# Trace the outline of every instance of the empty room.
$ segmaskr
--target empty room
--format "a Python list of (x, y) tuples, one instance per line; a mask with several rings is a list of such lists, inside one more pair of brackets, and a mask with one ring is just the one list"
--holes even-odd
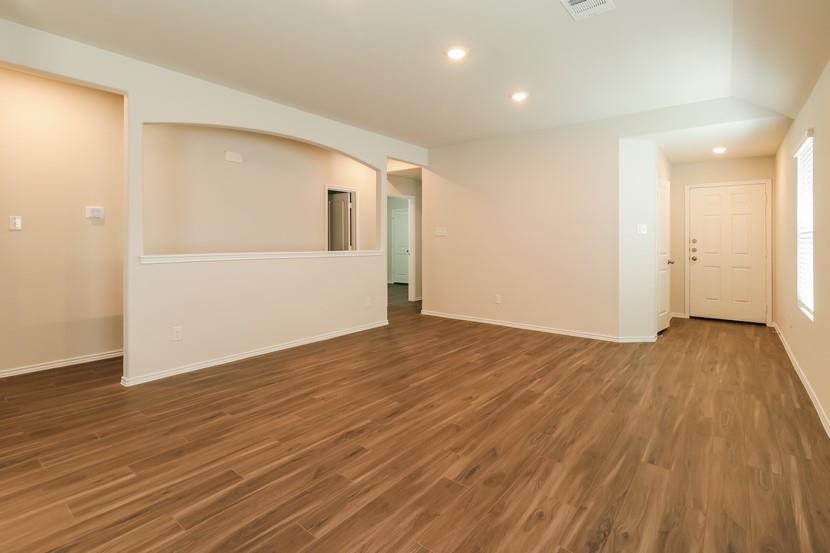
[(0, 257), (0, 552), (519, 553), (830, 553), (830, 0), (325, 0), (250, 2), (207, 0), (0, 0)]

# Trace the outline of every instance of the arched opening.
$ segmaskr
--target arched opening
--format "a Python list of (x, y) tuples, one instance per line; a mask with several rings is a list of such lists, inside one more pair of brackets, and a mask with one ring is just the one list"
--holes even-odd
[(168, 255), (255, 252), (310, 252), (377, 249), (379, 241), (377, 216), (378, 174), (376, 170), (341, 153), (297, 140), (254, 131), (191, 124), (147, 123), (143, 130), (143, 224), (144, 253), (148, 255)]

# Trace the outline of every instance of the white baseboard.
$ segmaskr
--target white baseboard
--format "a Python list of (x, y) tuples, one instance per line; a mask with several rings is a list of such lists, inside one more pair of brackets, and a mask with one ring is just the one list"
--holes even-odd
[(133, 386), (177, 375), (217, 366), (245, 359), (334, 338), (385, 326), (389, 324), (387, 320), (375, 322), (305, 338), (302, 338), (279, 344), (242, 352), (172, 368), (134, 377), (123, 376), (121, 382), (123, 386)]
[(774, 329), (779, 337), (790, 360), (794, 368), (809, 396), (818, 415), (822, 425), (826, 433), (830, 438), (830, 418), (819, 401), (818, 397), (797, 360), (792, 349), (785, 337), (776, 323), (773, 322), (767, 325)]
[(5, 369), (0, 369), (0, 378), (2, 378), (65, 367), (91, 362), (119, 357), (123, 355), (123, 350), (115, 350), (111, 351), (85, 355), (64, 359), (35, 364), (13, 368)]
[(822, 425), (829, 438), (830, 436), (830, 418), (819, 401), (818, 397), (797, 360), (790, 346), (785, 337), (776, 323), (773, 322), (767, 325), (774, 329), (779, 337), (790, 360), (802, 384), (808, 393), (814, 407), (818, 414)]
[(671, 319), (677, 318), (682, 319), (688, 319), (690, 318), (688, 314), (682, 313), (672, 313), (670, 316)]
[(520, 323), (483, 318), (474, 316), (460, 315), (427, 310), (422, 310), (421, 313), (423, 315), (474, 322), (541, 332), (589, 339), (620, 343), (647, 343), (656, 342), (657, 336), (635, 337), (622, 337), (577, 331)]
[(418, 296), (416, 297), (411, 301), (422, 301), (422, 296)]
[[(618, 336), (616, 337), (612, 336), (608, 337), (608, 339), (600, 337), (593, 338), (588, 335), (583, 337), (613, 342), (618, 343), (653, 343), (657, 342), (658, 338), (657, 336)], [(574, 336), (578, 336), (576, 333)]]

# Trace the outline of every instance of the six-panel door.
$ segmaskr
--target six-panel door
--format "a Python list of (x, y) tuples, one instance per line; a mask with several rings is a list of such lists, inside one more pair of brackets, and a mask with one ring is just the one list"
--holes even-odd
[(766, 209), (765, 186), (761, 184), (694, 188), (690, 189), (690, 242), (687, 246), (690, 275), (690, 316), (762, 323), (766, 321)]

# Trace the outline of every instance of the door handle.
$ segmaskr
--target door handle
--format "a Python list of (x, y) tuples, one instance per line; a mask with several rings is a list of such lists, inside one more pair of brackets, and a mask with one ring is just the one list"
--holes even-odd
[(696, 256), (692, 256), (691, 259), (693, 261), (697, 261), (698, 259), (698, 257)]
[(667, 261), (668, 265), (674, 265), (675, 263), (675, 261), (670, 259)]

